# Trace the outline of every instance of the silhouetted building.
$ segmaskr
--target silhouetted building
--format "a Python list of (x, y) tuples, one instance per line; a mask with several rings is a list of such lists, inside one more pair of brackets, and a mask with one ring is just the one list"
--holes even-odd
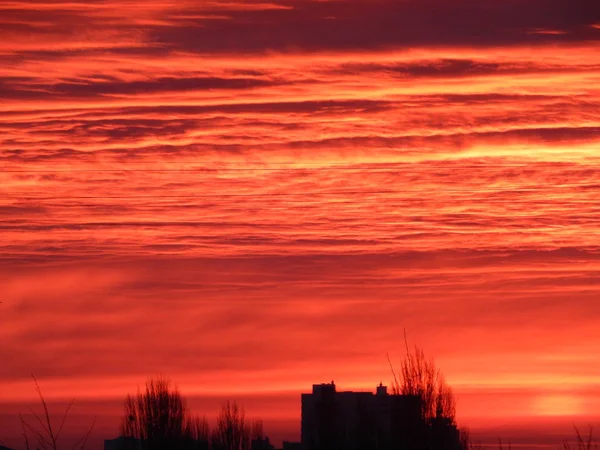
[(282, 446), (282, 450), (304, 450), (303, 444), (299, 442), (295, 442), (283, 441)]
[(301, 440), (304, 450), (418, 450), (428, 439), (427, 427), (421, 419), (421, 402), (419, 396), (390, 395), (382, 384), (378, 386), (375, 395), (371, 392), (338, 392), (333, 382), (313, 385), (312, 394), (302, 394)]
[(460, 433), (456, 426), (448, 419), (443, 417), (433, 418), (430, 424), (429, 431), (429, 447), (436, 450), (461, 450), (460, 441)]
[[(128, 436), (120, 436), (118, 438), (104, 441), (104, 450), (146, 450), (153, 447), (146, 441)], [(170, 450), (209, 450), (209, 442), (207, 441), (189, 439), (185, 441), (179, 441), (171, 443), (167, 442), (158, 447), (160, 448), (165, 446)], [(263, 450), (272, 450), (266, 448)], [(154, 447), (156, 449), (156, 443)], [(260, 450), (264, 449), (256, 449)]]
[(208, 440), (190, 440), (185, 447), (188, 450), (209, 450), (210, 448), (210, 444)]
[(264, 437), (264, 438), (253, 439), (251, 442), (251, 450), (275, 450), (275, 448), (270, 442), (268, 437)]
[(133, 437), (123, 436), (118, 437), (118, 438), (104, 441), (104, 450), (143, 450), (143, 441), (139, 439)]

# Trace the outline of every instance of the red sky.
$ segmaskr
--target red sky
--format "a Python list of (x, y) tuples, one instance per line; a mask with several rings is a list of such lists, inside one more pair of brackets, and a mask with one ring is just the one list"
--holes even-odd
[(558, 446), (572, 423), (584, 426), (600, 417), (600, 33), (600, 6), (595, 0), (446, 0), (128, 1), (0, 1), (0, 362), (0, 442), (22, 447), (17, 415), (36, 403), (30, 372), (35, 373), (52, 403), (77, 397), (74, 433), (89, 415), (99, 416), (92, 444), (116, 435), (122, 399), (151, 375), (162, 371), (178, 384), (196, 411), (214, 416), (223, 398), (240, 398), (249, 415), (264, 417), (267, 434), (294, 439), (299, 435), (299, 392), (333, 378), (342, 389), (370, 389), (391, 379), (385, 353), (398, 363), (403, 351), (402, 329), (438, 363), (458, 397), (458, 420), (482, 439), (510, 438), (518, 444)]

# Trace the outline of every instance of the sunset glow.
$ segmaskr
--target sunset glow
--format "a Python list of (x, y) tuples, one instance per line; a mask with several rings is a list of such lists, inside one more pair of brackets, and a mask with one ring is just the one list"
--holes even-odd
[[(52, 403), (76, 399), (84, 417), (99, 416), (93, 442), (116, 436), (123, 397), (159, 371), (171, 377), (197, 410), (212, 417), (220, 400), (239, 397), (251, 415), (264, 417), (266, 432), (278, 439), (299, 436), (299, 395), (315, 383), (334, 379), (342, 388), (370, 390), (392, 379), (386, 355), (398, 362), (404, 351), (403, 332), (437, 362), (458, 397), (458, 419), (485, 440), (534, 424), (523, 445), (561, 444), (550, 432), (597, 421), (600, 413), (600, 5), (596, 1), (464, 0), (85, 1), (0, 1), (0, 444), (22, 446), (18, 415), (37, 401), (30, 374), (35, 373)], [(547, 429), (542, 419), (565, 421)]]

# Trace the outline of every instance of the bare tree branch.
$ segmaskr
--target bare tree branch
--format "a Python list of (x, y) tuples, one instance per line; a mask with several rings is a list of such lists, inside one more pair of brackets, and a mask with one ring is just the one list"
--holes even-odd
[(244, 409), (239, 407), (236, 402), (231, 402), (227, 401), (222, 407), (221, 411), (217, 418), (217, 423), (212, 434), (212, 446), (213, 450), (249, 450), (250, 446), (250, 427), (246, 424)]
[[(27, 450), (29, 450), (29, 441), (27, 433), (29, 431), (37, 440), (40, 447), (44, 450), (58, 450), (58, 442), (65, 425), (68, 416), (75, 401), (75, 398), (70, 402), (63, 415), (57, 433), (53, 427), (50, 412), (42, 391), (34, 374), (31, 374), (44, 412), (44, 418), (40, 417), (32, 408), (29, 408), (32, 414), (40, 425), (41, 431), (37, 429), (27, 422), (20, 413), (20, 416), (24, 437)], [(83, 442), (81, 448), (83, 449), (95, 424), (95, 418), (91, 427), (85, 435), (77, 441), (76, 445)]]
[(53, 431), (50, 416), (49, 411), (43, 395), (36, 378), (33, 373), (31, 375), (33, 379), (41, 402), (43, 406), (47, 427), (46, 430), (49, 437), (52, 443), (52, 449), (57, 450), (57, 445), (56, 441), (57, 441), (56, 437)]
[(388, 361), (394, 377), (393, 390), (394, 394), (417, 396), (421, 399), (423, 419), (429, 423), (435, 418), (447, 420), (454, 425), (456, 410), (456, 401), (451, 388), (445, 381), (440, 370), (435, 365), (433, 359), (427, 358), (422, 350), (415, 346), (412, 353), (409, 348), (406, 331), (404, 330), (404, 341), (406, 354), (401, 363), (401, 377), (399, 381), (388, 354)]
[(24, 420), (22, 420), (22, 422), (23, 426), (29, 430), (34, 436), (38, 441), (39, 445), (43, 447), (41, 448), (47, 449), (48, 447), (52, 448), (52, 444), (50, 441), (46, 440), (45, 436)]
[(392, 390), (395, 392), (393, 393), (398, 393), (397, 390), (399, 390), (399, 383), (390, 358), (389, 353), (386, 353), (387, 357), (393, 377), (393, 385)]
[(83, 450), (92, 431), (95, 425), (96, 419), (95, 417), (90, 427), (84, 436), (83, 436), (74, 444), (73, 449), (74, 450), (78, 445), (81, 441), (81, 445), (80, 449)]
[(61, 433), (63, 429), (68, 414), (71, 408), (75, 401), (75, 398), (73, 398), (66, 409), (66, 410), (61, 421), (61, 423), (56, 435), (56, 440), (58, 440)]

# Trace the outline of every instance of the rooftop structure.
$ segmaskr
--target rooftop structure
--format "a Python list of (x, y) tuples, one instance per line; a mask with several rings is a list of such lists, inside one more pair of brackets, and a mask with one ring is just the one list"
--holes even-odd
[(301, 440), (305, 450), (381, 450), (407, 448), (424, 428), (424, 424), (421, 419), (421, 405), (420, 398), (416, 396), (389, 395), (386, 387), (381, 384), (376, 388), (376, 393), (370, 392), (337, 391), (334, 381), (330, 383), (314, 384), (311, 394), (302, 394)]

